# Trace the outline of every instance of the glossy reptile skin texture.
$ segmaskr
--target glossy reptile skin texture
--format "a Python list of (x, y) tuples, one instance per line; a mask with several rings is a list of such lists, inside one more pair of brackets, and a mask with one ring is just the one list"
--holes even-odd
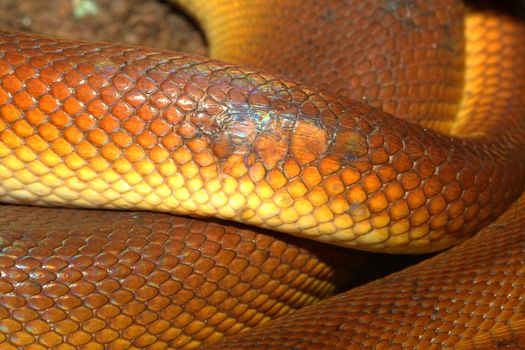
[[(523, 24), (507, 14), (468, 8), (459, 2), (244, 2), (179, 2), (200, 21), (209, 39), (212, 55), (235, 63), (229, 64), (189, 55), (104, 44), (80, 43), (5, 32), (0, 37), (0, 199), (7, 203), (150, 210), (222, 218), (363, 250), (410, 253), (438, 251), (467, 239), (506, 210), (522, 192), (525, 167), (523, 154), (524, 69)], [(94, 212), (2, 206), (6, 220), (1, 307), (3, 341), (16, 348), (76, 348), (142, 348), (193, 347), (239, 331), (317, 299), (333, 289), (328, 281), (341, 265), (353, 265), (356, 259), (341, 255), (311, 253), (262, 236), (264, 232), (159, 214)], [(517, 341), (522, 332), (521, 277), (522, 248), (517, 225), (520, 215), (512, 212), (503, 223), (505, 239), (481, 235), (424, 264), (326, 302), (230, 342), (233, 347), (370, 346), (406, 348), (457, 345), (464, 348), (490, 346), (493, 342)], [(279, 287), (271, 265), (279, 271), (294, 267)], [(304, 256), (295, 266), (287, 254)], [(445, 137), (428, 127), (453, 134)]]

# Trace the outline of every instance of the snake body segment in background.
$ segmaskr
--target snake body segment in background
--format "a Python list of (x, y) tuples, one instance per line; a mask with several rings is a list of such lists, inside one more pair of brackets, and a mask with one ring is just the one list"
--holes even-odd
[[(523, 253), (522, 200), (499, 217), (520, 195), (524, 186), (525, 70), (524, 23), (508, 14), (468, 6), (458, 1), (233, 1), (182, 1), (177, 2), (195, 16), (209, 37), (211, 56), (234, 63), (140, 48), (59, 40), (5, 32), (0, 37), (0, 200), (5, 203), (116, 209), (139, 209), (227, 219), (340, 245), (371, 251), (416, 253), (438, 251), (463, 241), (497, 219), (474, 238), (422, 264), (312, 306), (215, 346), (239, 348), (363, 348), (479, 348), (512, 342), (525, 346)], [(213, 342), (314, 301), (332, 292), (342, 270), (365, 259), (326, 245), (273, 236), (269, 231), (163, 214), (38, 208), (3, 205), (0, 299), (0, 342), (13, 348), (146, 348), (191, 347)]]

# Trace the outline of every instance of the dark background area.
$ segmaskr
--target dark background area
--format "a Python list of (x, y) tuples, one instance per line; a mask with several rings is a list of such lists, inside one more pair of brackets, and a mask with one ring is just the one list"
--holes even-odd
[(50, 0), (46, 1), (38, 0), (0, 0), (0, 27), (7, 29), (47, 35), (56, 37), (89, 40), (94, 41), (105, 41), (153, 47), (163, 49), (195, 53), (203, 55), (206, 53), (204, 37), (191, 21), (167, 1), (157, 0)]

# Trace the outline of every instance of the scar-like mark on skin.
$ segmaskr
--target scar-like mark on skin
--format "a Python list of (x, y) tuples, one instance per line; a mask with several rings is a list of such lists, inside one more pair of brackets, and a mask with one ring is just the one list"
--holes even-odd
[(273, 168), (281, 161), (285, 158), (288, 152), (288, 140), (284, 138), (280, 138), (272, 135), (261, 135), (257, 140), (254, 146), (258, 156), (262, 161), (266, 168), (269, 169)]
[(366, 141), (364, 137), (358, 133), (351, 131), (342, 131), (337, 135), (334, 146), (334, 154), (340, 157), (345, 160), (349, 161), (356, 160), (364, 156), (368, 153), (368, 149)]
[(298, 121), (292, 136), (291, 143), (291, 150), (294, 157), (301, 164), (307, 164), (317, 159), (327, 151), (327, 131), (321, 128), (312, 123), (302, 121)]

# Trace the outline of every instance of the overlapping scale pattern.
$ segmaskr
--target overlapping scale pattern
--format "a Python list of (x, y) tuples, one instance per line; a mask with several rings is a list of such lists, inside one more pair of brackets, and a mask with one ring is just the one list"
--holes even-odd
[(209, 349), (407, 349), (453, 349), (464, 350), (501, 349), (525, 349), (525, 268), (525, 231), (523, 227), (525, 200), (523, 195), (519, 201), (494, 223), (480, 232), (477, 236), (461, 245), (410, 268), (301, 310), (289, 317), (271, 322), (244, 335), (227, 338)]
[[(155, 210), (230, 219), (333, 243), (375, 251), (400, 252), (436, 251), (466, 239), (501, 214), (522, 191), (525, 168), (522, 154), (525, 95), (523, 80), (524, 26), (515, 17), (452, 1), (249, 1), (181, 1), (204, 25), (214, 55), (278, 72), (293, 79), (194, 56), (130, 47), (57, 40), (4, 32), (0, 36), (0, 201), (12, 203)], [(6, 348), (144, 348), (195, 347), (241, 331), (317, 299), (333, 288), (328, 282), (341, 255), (320, 248), (308, 256), (305, 250), (246, 229), (144, 212), (119, 213), (41, 209), (1, 205), (0, 308), (0, 339)], [(478, 349), (509, 345), (523, 346), (523, 248), (521, 203), (474, 239), (417, 267), (341, 295), (217, 347), (434, 348)], [(460, 135), (463, 139), (449, 137), (393, 117), (389, 113)], [(346, 266), (360, 258), (343, 258)]]
[(0, 48), (4, 58), (0, 65), (0, 178), (0, 198), (5, 202), (131, 209), (148, 209), (181, 214), (215, 216), (351, 247), (374, 251), (403, 252), (437, 251), (463, 240), (499, 215), (519, 193), (522, 185), (517, 181), (525, 170), (514, 151), (520, 140), (487, 149), (481, 141), (464, 142), (398, 119), (360, 103), (264, 73), (182, 54), (164, 53), (135, 48), (72, 42), (5, 33)]
[(70, 349), (84, 347), (91, 349), (145, 349), (194, 348), (202, 342), (215, 342), (224, 335), (233, 334), (310, 304), (334, 292), (334, 287), (362, 258), (352, 256), (344, 250), (302, 242), (296, 239), (278, 240), (267, 232), (161, 214), (141, 212), (118, 212), (0, 206), (0, 271), (0, 348), (5, 349)]
[(214, 58), (261, 68), (361, 101), (395, 115), (446, 132), (454, 125), (462, 92), (465, 53), (463, 49), (463, 7), (459, 1), (418, 1), (412, 2), (367, 0), (363, 1), (315, 0), (302, 1), (256, 0), (249, 3), (233, 0), (228, 7), (220, 0), (203, 1), (173, 0), (185, 7), (198, 19), (207, 35), (210, 46), (210, 55)]

